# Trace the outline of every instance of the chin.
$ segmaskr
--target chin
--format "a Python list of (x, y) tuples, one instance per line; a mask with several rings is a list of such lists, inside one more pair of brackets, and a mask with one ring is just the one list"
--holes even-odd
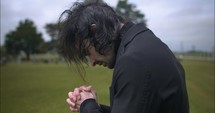
[(112, 69), (114, 68), (109, 66), (106, 68)]
[(115, 62), (116, 64), (115, 60), (117, 59), (113, 58), (110, 60), (109, 61), (107, 64), (108, 64), (107, 67), (107, 68), (112, 69), (115, 67)]
[(114, 68), (115, 64), (111, 64), (113, 65), (108, 65), (107, 68), (112, 69)]

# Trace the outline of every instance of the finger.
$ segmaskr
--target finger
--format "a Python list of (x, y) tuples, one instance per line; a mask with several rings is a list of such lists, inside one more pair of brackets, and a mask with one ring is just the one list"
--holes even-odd
[(76, 101), (81, 99), (81, 95), (79, 95), (75, 98), (78, 99)]
[(76, 105), (81, 105), (82, 101), (83, 102), (87, 99), (95, 99), (92, 93), (90, 92), (84, 92), (84, 91), (80, 93), (81, 97), (81, 99), (79, 100), (77, 100)]
[(79, 112), (79, 109), (70, 107), (70, 110), (73, 112)]
[(74, 96), (73, 92), (69, 92), (68, 95), (70, 99), (72, 102), (76, 102), (77, 100), (78, 99)]
[(75, 108), (76, 106), (77, 105), (73, 102), (68, 98), (67, 97), (66, 101), (69, 105), (70, 106)]
[(78, 109), (80, 109), (80, 104), (77, 104), (76, 107)]
[(92, 90), (92, 86), (81, 86), (80, 88), (83, 92), (83, 90), (88, 92)]
[(77, 101), (76, 103), (76, 107), (80, 107), (80, 106), (83, 101)]
[(73, 92), (69, 92), (68, 95), (69, 99), (70, 98), (73, 96)]
[(80, 95), (81, 90), (79, 89), (81, 88), (75, 88), (74, 92), (73, 93), (74, 96), (76, 96)]
[(97, 100), (97, 95), (95, 90), (92, 90), (91, 92), (95, 99)]

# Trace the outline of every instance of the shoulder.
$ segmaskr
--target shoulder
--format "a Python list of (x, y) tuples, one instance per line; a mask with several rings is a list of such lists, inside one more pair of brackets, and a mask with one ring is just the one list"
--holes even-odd
[(114, 87), (117, 89), (119, 89), (123, 87), (124, 86), (128, 86), (134, 88), (140, 87), (143, 86), (144, 82), (145, 84), (148, 76), (149, 71), (148, 68), (148, 67), (143, 64), (142, 61), (138, 60), (140, 59), (132, 55), (123, 54), (125, 55), (121, 56), (118, 62), (118, 63), (114, 69), (112, 85)]
[(118, 69), (122, 69), (120, 68), (126, 69), (131, 67), (132, 66), (141, 66), (142, 65), (139, 58), (138, 59), (137, 55), (134, 55), (130, 53), (124, 53), (124, 54), (120, 56), (118, 60), (115, 68)]
[(142, 76), (145, 72), (146, 71), (146, 67), (141, 59), (135, 55), (127, 54), (125, 54), (121, 56), (118, 60), (115, 66), (114, 71), (114, 76), (117, 78), (127, 78), (131, 79), (138, 76)]

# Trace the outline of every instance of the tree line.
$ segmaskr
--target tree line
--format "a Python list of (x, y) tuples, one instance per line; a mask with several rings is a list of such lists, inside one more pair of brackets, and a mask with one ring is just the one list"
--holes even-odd
[[(21, 53), (19, 52), (24, 52), (26, 56), (25, 60), (30, 60), (30, 58), (31, 54), (35, 54), (44, 53), (50, 52), (57, 53), (57, 46), (56, 46), (58, 30), (58, 24), (56, 23), (47, 23), (44, 27), (46, 31), (46, 33), (50, 36), (51, 40), (49, 41), (44, 41), (42, 33), (38, 32), (38, 30), (36, 26), (33, 21), (29, 19), (25, 19), (25, 20), (20, 21), (18, 25), (15, 30), (8, 32), (5, 36), (5, 42), (3, 46), (2, 45), (0, 49), (1, 55), (1, 59), (4, 57), (10, 57), (8, 56), (15, 58)], [(135, 23), (137, 23), (141, 22), (146, 24), (145, 15), (138, 10), (137, 10), (135, 5), (131, 3), (128, 2), (128, 0), (119, 0), (117, 5), (116, 8), (114, 8), (116, 12), (127, 20), (131, 20)]]

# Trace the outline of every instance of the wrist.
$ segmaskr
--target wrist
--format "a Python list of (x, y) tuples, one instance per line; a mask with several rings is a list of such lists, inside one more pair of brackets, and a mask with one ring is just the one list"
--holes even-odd
[(87, 110), (98, 109), (99, 109), (99, 105), (96, 101), (95, 99), (91, 98), (89, 99), (87, 99), (82, 102), (80, 106), (80, 112)]

